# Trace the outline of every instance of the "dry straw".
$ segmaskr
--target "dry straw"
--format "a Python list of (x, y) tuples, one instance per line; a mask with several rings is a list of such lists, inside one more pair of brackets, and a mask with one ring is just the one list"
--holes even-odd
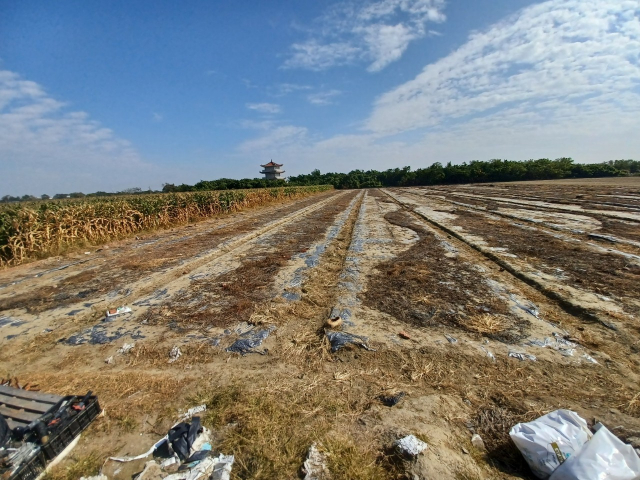
[(0, 207), (0, 266), (16, 265), (30, 259), (59, 253), (70, 247), (86, 244), (96, 244), (128, 236), (138, 232), (159, 229), (224, 213), (229, 213), (278, 201), (303, 197), (329, 190), (333, 187), (326, 186), (285, 187), (262, 189), (193, 192), (187, 193), (156, 194), (75, 200), (28, 202)]

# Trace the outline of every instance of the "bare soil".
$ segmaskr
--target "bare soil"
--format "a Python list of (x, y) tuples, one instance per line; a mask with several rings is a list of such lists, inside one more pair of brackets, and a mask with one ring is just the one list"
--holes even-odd
[[(433, 198), (471, 191), (467, 185), (422, 190), (394, 189), (394, 198), (381, 190), (337, 192), (157, 233), (144, 239), (119, 242), (106, 249), (40, 261), (0, 272), (0, 377), (16, 377), (58, 395), (95, 391), (105, 412), (84, 434), (69, 458), (49, 474), (52, 479), (73, 479), (102, 472), (112, 479), (131, 479), (144, 468), (144, 460), (118, 465), (107, 457), (140, 454), (161, 438), (187, 408), (206, 403), (203, 422), (212, 432), (213, 450), (235, 455), (233, 479), (301, 478), (301, 466), (312, 442), (328, 455), (328, 466), (334, 479), (495, 478), (534, 478), (507, 434), (513, 425), (561, 407), (575, 410), (591, 424), (600, 420), (623, 440), (640, 433), (640, 333), (631, 326), (638, 311), (637, 270), (620, 255), (600, 253), (544, 229), (530, 230)], [(447, 233), (439, 224), (456, 227), (514, 255), (514, 265), (531, 266), (552, 277), (560, 289), (574, 287), (614, 297), (624, 311), (624, 333), (582, 321), (559, 302), (509, 272), (466, 242)], [(636, 185), (590, 183), (586, 184), (508, 184), (509, 195), (562, 199), (568, 202), (584, 187), (595, 202), (599, 195), (636, 195)], [(365, 337), (368, 350), (353, 344), (333, 352), (327, 336), (329, 319), (338, 307), (347, 314), (341, 330)], [(225, 349), (248, 329), (270, 329), (258, 352), (243, 356)], [(430, 446), (417, 460), (409, 461), (393, 450), (394, 440), (413, 433)], [(95, 328), (111, 335), (104, 343), (68, 342)], [(604, 226), (617, 236), (638, 234), (632, 224), (614, 220)], [(134, 312), (104, 322), (104, 306), (130, 305)], [(498, 196), (503, 184), (472, 187), (483, 195)], [(471, 446), (471, 434), (480, 433), (487, 447), (486, 453)], [(383, 396), (405, 393), (396, 407), (385, 406)], [(510, 357), (511, 351), (534, 355), (536, 362)], [(570, 351), (557, 348), (557, 338), (571, 343)], [(117, 351), (128, 342), (136, 344), (128, 355)], [(175, 346), (183, 353), (176, 361), (168, 362)], [(535, 346), (547, 337), (555, 346)]]

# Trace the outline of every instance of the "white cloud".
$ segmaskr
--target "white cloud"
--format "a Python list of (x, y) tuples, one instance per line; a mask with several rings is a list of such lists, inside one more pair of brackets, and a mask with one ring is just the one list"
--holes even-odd
[(317, 25), (307, 41), (293, 44), (291, 55), (284, 63), (283, 68), (301, 68), (318, 71), (337, 66), (351, 64), (361, 60), (371, 62), (367, 70), (374, 72), (381, 70), (394, 61), (399, 59), (412, 41), (426, 36), (429, 32), (426, 28), (427, 23), (439, 23), (445, 20), (443, 9), (445, 5), (445, 0), (380, 0), (368, 3), (361, 0), (348, 0), (329, 9), (327, 13), (317, 20)]
[(0, 71), (0, 171), (0, 194), (33, 194), (77, 191), (116, 190), (130, 185), (132, 177), (159, 184), (160, 179), (153, 176), (162, 173), (143, 161), (130, 143), (119, 137), (111, 130), (90, 119), (87, 113), (79, 111), (69, 111), (64, 103), (49, 96), (39, 84), (22, 78), (16, 72)]
[(152, 117), (155, 122), (161, 122), (164, 118), (162, 114), (155, 112), (153, 112)]
[(384, 94), (378, 99), (362, 133), (338, 135), (317, 141), (308, 131), (301, 138), (291, 137), (281, 144), (272, 140), (263, 155), (270, 154), (288, 165), (287, 171), (293, 175), (319, 168), (324, 172), (374, 168), (383, 169), (401, 166), (423, 167), (437, 161), (458, 163), (478, 159), (504, 158), (515, 159), (571, 157), (581, 162), (600, 162), (616, 158), (638, 158), (640, 151), (640, 56), (640, 2), (636, 0), (551, 0), (524, 9), (483, 32), (475, 33), (456, 51), (427, 67), (414, 79)]
[(281, 108), (280, 105), (271, 103), (247, 103), (246, 106), (248, 109), (257, 111), (258, 112), (268, 114), (276, 114), (281, 112)]
[(332, 89), (332, 90), (320, 92), (313, 93), (308, 95), (307, 99), (311, 104), (320, 106), (324, 106), (332, 104), (334, 98), (342, 93), (340, 90)]
[(426, 67), (417, 77), (380, 97), (367, 124), (367, 129), (385, 135), (423, 127), (437, 126), (444, 121), (461, 120), (468, 116), (479, 115), (516, 104), (527, 103), (527, 110), (544, 116), (555, 115), (556, 105), (579, 104), (598, 97), (604, 102), (616, 101), (606, 94), (633, 88), (640, 80), (640, 23), (638, 17), (640, 3), (636, 0), (551, 0), (525, 9), (516, 16), (494, 26), (485, 32), (473, 34), (465, 44), (452, 54)]
[(238, 149), (241, 153), (257, 154), (261, 152), (268, 156), (269, 151), (274, 148), (281, 149), (294, 144), (300, 144), (305, 140), (307, 133), (307, 128), (290, 125), (279, 126), (268, 129), (265, 133), (258, 137), (247, 141), (240, 145)]
[(313, 88), (309, 85), (305, 85), (290, 83), (282, 83), (274, 86), (269, 89), (271, 91), (271, 95), (276, 96), (284, 96), (294, 92), (310, 90)]

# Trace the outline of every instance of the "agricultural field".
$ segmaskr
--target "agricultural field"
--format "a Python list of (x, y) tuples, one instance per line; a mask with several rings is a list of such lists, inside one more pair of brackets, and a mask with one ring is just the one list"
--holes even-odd
[[(207, 404), (202, 420), (213, 431), (213, 449), (235, 456), (232, 479), (300, 478), (303, 460), (313, 442), (326, 456), (332, 479), (455, 479), (534, 478), (507, 434), (511, 426), (559, 408), (572, 409), (593, 424), (597, 419), (624, 440), (640, 436), (640, 178), (598, 181), (531, 182), (313, 192), (308, 196), (292, 197), (157, 231), (0, 270), (0, 375), (59, 395), (95, 391), (106, 413), (86, 431), (69, 457), (51, 473), (51, 478), (75, 478), (101, 470), (111, 478), (130, 478), (144, 467), (145, 460), (123, 464), (105, 460), (110, 456), (136, 455), (147, 451), (187, 408)], [(398, 457), (391, 447), (396, 438), (412, 433), (430, 446), (415, 462)], [(127, 305), (132, 311), (105, 319), (105, 310)], [(471, 444), (474, 432), (483, 438), (485, 450)]]

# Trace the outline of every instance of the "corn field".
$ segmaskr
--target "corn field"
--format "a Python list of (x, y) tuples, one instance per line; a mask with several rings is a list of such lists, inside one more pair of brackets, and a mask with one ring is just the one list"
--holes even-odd
[(56, 254), (73, 245), (95, 244), (126, 237), (137, 232), (160, 229), (224, 213), (228, 213), (285, 199), (298, 198), (333, 189), (332, 185), (288, 187), (257, 189), (158, 194), (76, 200), (25, 202), (0, 207), (0, 266), (17, 265), (27, 260)]

